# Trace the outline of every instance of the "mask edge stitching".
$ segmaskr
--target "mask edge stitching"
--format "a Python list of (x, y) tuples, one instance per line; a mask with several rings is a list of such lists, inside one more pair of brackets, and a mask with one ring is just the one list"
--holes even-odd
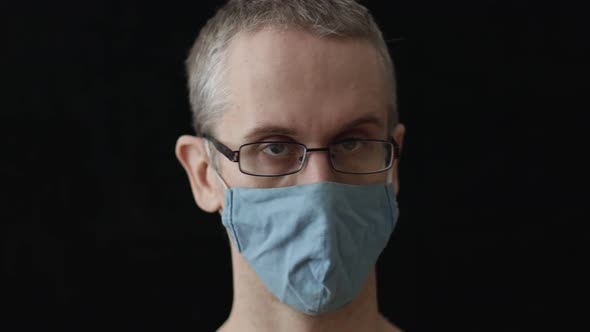
[(232, 233), (238, 250), (241, 254), (242, 250), (242, 247), (238, 238), (236, 228), (233, 219), (233, 214), (234, 216), (233, 209), (234, 207), (232, 203), (233, 203), (233, 192), (230, 190), (228, 190), (229, 198), (229, 208), (230, 206), (229, 212), (230, 216), (229, 219), (229, 223), (231, 226)]

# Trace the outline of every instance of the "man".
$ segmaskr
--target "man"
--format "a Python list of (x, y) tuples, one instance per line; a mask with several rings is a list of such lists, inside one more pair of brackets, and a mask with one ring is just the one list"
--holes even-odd
[(230, 0), (202, 30), (187, 60), (191, 104), (197, 136), (183, 136), (178, 139), (176, 153), (189, 178), (196, 204), (205, 211), (220, 213), (230, 239), (233, 269), (234, 301), (230, 315), (218, 331), (400, 331), (378, 312), (374, 266), (394, 227), (398, 213), (395, 195), (399, 189), (396, 169), (405, 127), (397, 123), (393, 66), (380, 32), (367, 10), (353, 0)]

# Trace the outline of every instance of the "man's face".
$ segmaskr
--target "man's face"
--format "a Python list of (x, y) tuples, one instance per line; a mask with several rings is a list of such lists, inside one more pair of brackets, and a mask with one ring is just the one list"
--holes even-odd
[[(352, 39), (320, 38), (305, 31), (265, 29), (254, 33), (241, 33), (234, 39), (228, 50), (226, 81), (229, 87), (229, 106), (215, 128), (216, 138), (235, 151), (242, 144), (265, 140), (293, 141), (305, 144), (309, 148), (324, 147), (336, 141), (348, 138), (386, 140), (392, 134), (387, 131), (387, 102), (389, 93), (386, 89), (384, 68), (377, 51), (368, 41)], [(237, 164), (219, 155), (219, 172), (229, 187), (272, 187), (296, 185), (327, 181), (355, 184), (363, 184), (385, 182), (389, 172), (370, 175), (354, 175), (339, 173), (332, 169), (326, 152), (312, 152), (300, 172), (282, 177), (266, 178), (247, 175), (240, 172)]]

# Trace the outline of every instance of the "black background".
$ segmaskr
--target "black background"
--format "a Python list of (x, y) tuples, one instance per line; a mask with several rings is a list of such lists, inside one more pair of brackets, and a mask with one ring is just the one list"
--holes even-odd
[[(177, 136), (192, 133), (183, 62), (198, 31), (223, 1), (161, 2), (121, 1), (83, 1), (75, 2), (2, 3), (3, 93), (3, 179), (2, 266), (0, 329), (6, 331), (53, 329), (67, 331), (110, 330), (212, 331), (226, 319), (231, 303), (231, 269), (227, 239), (218, 217), (202, 213), (194, 204), (185, 175), (173, 153)], [(581, 159), (588, 150), (580, 143), (587, 125), (580, 116), (588, 110), (581, 97), (587, 89), (587, 12), (576, 2), (488, 1), (365, 1), (384, 32), (398, 70), (400, 115), (408, 130), (401, 165), (401, 214), (398, 226), (378, 265), (380, 304), (384, 314), (406, 331), (515, 331), (562, 330), (583, 312), (567, 308), (568, 315), (557, 318), (557, 310), (585, 299), (577, 285), (586, 260), (581, 246), (590, 236), (574, 227), (576, 221), (588, 220)]]

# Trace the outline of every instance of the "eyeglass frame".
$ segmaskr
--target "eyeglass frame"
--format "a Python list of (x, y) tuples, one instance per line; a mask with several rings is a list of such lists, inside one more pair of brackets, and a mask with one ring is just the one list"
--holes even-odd
[[(206, 134), (202, 134), (201, 137), (211, 142), (219, 152), (232, 162), (237, 162), (240, 172), (247, 175), (261, 177), (279, 177), (294, 174), (302, 170), (309, 152), (324, 151), (330, 151), (330, 146), (336, 144), (354, 141), (367, 141), (387, 143), (392, 144), (393, 148), (393, 155), (387, 168), (377, 171), (361, 173), (346, 172), (338, 170), (334, 165), (331, 157), (329, 158), (332, 169), (337, 172), (346, 174), (361, 175), (377, 174), (391, 169), (395, 160), (399, 158), (400, 148), (398, 143), (390, 135), (389, 140), (367, 139), (355, 139), (345, 140), (333, 143), (326, 147), (316, 148), (308, 148), (305, 144), (296, 142), (286, 141), (260, 141), (243, 144), (239, 146), (238, 150), (233, 150), (211, 136)], [(261, 143), (292, 144), (302, 146), (304, 149), (303, 159), (301, 160), (299, 168), (294, 171), (277, 175), (263, 175), (250, 173), (243, 170), (240, 161), (240, 150), (245, 146), (247, 146)]]

